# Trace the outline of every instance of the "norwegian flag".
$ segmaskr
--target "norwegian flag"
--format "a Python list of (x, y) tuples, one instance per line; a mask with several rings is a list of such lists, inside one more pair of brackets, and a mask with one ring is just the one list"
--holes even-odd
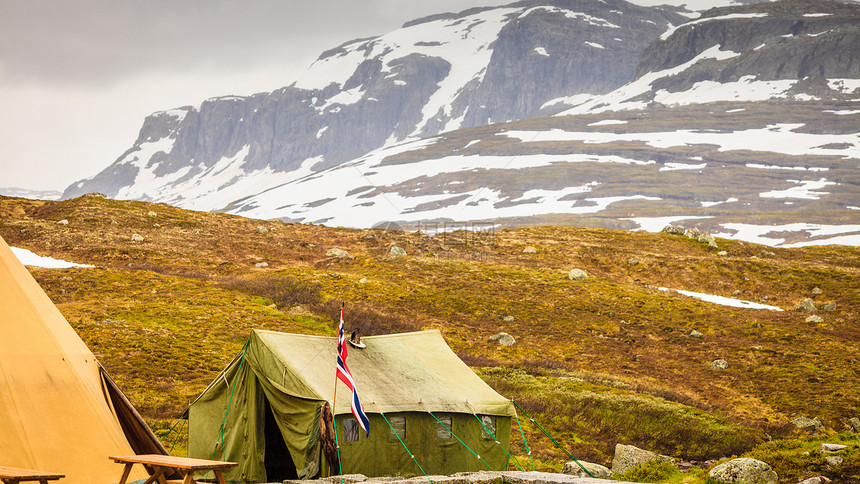
[(339, 328), (339, 338), (337, 350), (337, 377), (352, 391), (351, 410), (361, 428), (366, 432), (366, 436), (369, 436), (369, 420), (359, 399), (355, 383), (348, 367), (346, 364), (346, 359), (348, 354), (347, 345), (344, 334), (344, 326), (343, 309), (341, 309)]

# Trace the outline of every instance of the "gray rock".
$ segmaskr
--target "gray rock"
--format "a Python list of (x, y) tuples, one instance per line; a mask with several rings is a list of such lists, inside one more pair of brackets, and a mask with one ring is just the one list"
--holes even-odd
[(733, 291), (732, 296), (738, 296), (742, 294), (742, 291), (738, 290), (734, 290), (736, 291)]
[(147, 214), (148, 217), (153, 218), (157, 217), (158, 215), (157, 213), (153, 211), (149, 211)]
[(827, 464), (829, 468), (835, 469), (841, 466), (844, 462), (844, 458), (840, 456), (826, 456), (824, 459)]
[(817, 417), (812, 419), (802, 416), (794, 419), (790, 422), (800, 429), (805, 430), (812, 432), (819, 430), (825, 427), (823, 425)]
[(258, 262), (260, 263), (256, 263), (255, 266), (257, 268), (265, 268), (269, 266), (270, 265), (266, 262)]
[[(578, 461), (579, 463), (572, 461), (565, 463), (561, 472), (568, 475), (572, 475), (577, 477), (593, 477), (601, 479), (607, 479), (611, 477), (612, 471), (608, 468), (599, 464), (582, 461)], [(587, 469), (588, 474), (583, 468)]]
[(114, 226), (118, 226), (120, 224), (115, 220), (111, 220), (110, 223), (110, 225)]
[(719, 248), (718, 244), (714, 241), (710, 241), (712, 242), (709, 242), (708, 247), (709, 250), (718, 250)]
[(820, 288), (819, 287), (815, 287), (812, 291), (812, 294), (815, 295), (820, 295), (822, 292)]
[(662, 232), (675, 235), (683, 235), (686, 230), (683, 226), (675, 225), (666, 225), (662, 230)]
[(358, 282), (361, 284), (364, 284), (368, 282), (369, 281), (365, 278), (360, 278)]
[(704, 243), (710, 244), (710, 243), (715, 241), (715, 238), (711, 235), (707, 233), (701, 233), (697, 239), (699, 242)]
[(837, 452), (846, 449), (847, 447), (846, 445), (838, 444), (824, 443), (821, 447), (821, 451), (824, 452)]
[(805, 319), (805, 322), (810, 323), (820, 323), (824, 322), (824, 320), (821, 316), (815, 315), (811, 315)]
[(523, 253), (526, 254), (533, 254), (537, 253), (537, 249), (535, 247), (531, 246), (528, 246), (523, 249)]
[(687, 229), (684, 233), (685, 236), (692, 239), (697, 239), (700, 237), (701, 233), (699, 229), (697, 228), (690, 228), (692, 229)]
[(513, 346), (516, 342), (515, 338), (504, 332), (502, 332), (488, 337), (488, 342), (495, 342), (501, 346)]
[(674, 464), (675, 460), (674, 458), (638, 448), (634, 446), (621, 444), (616, 444), (611, 469), (613, 473), (622, 473), (636, 466), (643, 465), (653, 460), (664, 460)]
[(260, 234), (266, 234), (270, 231), (269, 230), (267, 227), (263, 226), (259, 226), (256, 228), (256, 232)]
[(700, 332), (696, 330), (692, 330), (689, 335), (690, 337), (695, 338), (699, 338), (699, 339), (703, 337), (703, 334)]
[(736, 458), (715, 467), (708, 473), (710, 478), (720, 483), (768, 484), (776, 484), (778, 481), (778, 477), (775, 471), (767, 464), (759, 460), (748, 458)]
[(632, 258), (627, 261), (627, 265), (634, 266), (639, 264), (639, 261), (636, 259)]
[(516, 319), (513, 316), (509, 315), (504, 315), (502, 319), (506, 322), (512, 322)]
[(830, 302), (825, 304), (820, 308), (824, 311), (835, 311), (837, 308), (837, 304), (833, 302)]
[(828, 478), (823, 476), (815, 476), (817, 477), (812, 477), (799, 482), (798, 484), (826, 484), (831, 482), (832, 481)]
[(569, 272), (568, 277), (570, 280), (579, 281), (587, 279), (588, 277), (587, 273), (583, 270), (576, 268)]
[(135, 232), (133, 235), (132, 233), (131, 240), (134, 242), (143, 242), (145, 238)]
[(55, 222), (55, 224), (60, 225), (68, 225), (69, 223), (70, 222), (66, 219), (62, 219)]
[(724, 251), (720, 251), (716, 254), (719, 256), (726, 256), (728, 255), (727, 251), (723, 250)]
[(729, 365), (727, 361), (722, 359), (718, 359), (711, 362), (710, 367), (713, 369), (720, 370), (724, 370), (729, 368)]
[(407, 252), (402, 248), (398, 246), (392, 246), (389, 250), (389, 255), (394, 257), (405, 256), (407, 255)]
[(336, 248), (332, 248), (327, 250), (326, 257), (343, 258), (349, 258), (351, 257), (348, 251), (342, 249)]
[(808, 298), (802, 300), (795, 309), (795, 311), (800, 312), (817, 312), (817, 310), (812, 299)]
[(854, 433), (860, 433), (860, 418), (856, 417), (852, 417), (851, 419), (850, 417), (848, 424), (851, 429)]

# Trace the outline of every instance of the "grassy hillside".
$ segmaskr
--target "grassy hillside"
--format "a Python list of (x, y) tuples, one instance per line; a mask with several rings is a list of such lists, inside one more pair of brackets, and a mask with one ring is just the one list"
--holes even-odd
[[(347, 326), (361, 326), (364, 335), (438, 328), (456, 353), (501, 393), (514, 399), (581, 459), (607, 464), (617, 443), (632, 444), (685, 459), (706, 460), (754, 451), (780, 455), (786, 445), (798, 448), (813, 439), (851, 440), (841, 433), (850, 417), (860, 417), (860, 249), (837, 246), (779, 249), (717, 239), (724, 256), (685, 236), (567, 227), (537, 227), (478, 234), (462, 232), (436, 235), (291, 224), (183, 210), (168, 206), (87, 196), (57, 203), (0, 197), (0, 234), (9, 244), (54, 257), (98, 266), (94, 269), (32, 270), (35, 277), (144, 416), (158, 429), (165, 429), (241, 348), (251, 328), (334, 336), (339, 306), (345, 301)], [(682, 289), (781, 306), (783, 312), (725, 307), (656, 288)], [(539, 468), (558, 467), (566, 458), (533, 428), (524, 427)], [(819, 306), (835, 302), (835, 310), (819, 312), (824, 322), (805, 322), (809, 315), (792, 310), (808, 296)], [(802, 436), (789, 421), (798, 416), (817, 417), (827, 427), (816, 436)], [(802, 475), (812, 464), (781, 457), (779, 475)], [(488, 342), (487, 337), (501, 330), (518, 340), (511, 348)], [(591, 277), (577, 283), (566, 276), (573, 267), (585, 270)], [(407, 257), (387, 256), (392, 244), (406, 249)], [(346, 259), (325, 255), (331, 247), (349, 251)], [(715, 358), (728, 361), (728, 370), (714, 370), (710, 365)], [(846, 470), (860, 475), (860, 455)], [(536, 248), (534, 255), (522, 252), (528, 245)]]

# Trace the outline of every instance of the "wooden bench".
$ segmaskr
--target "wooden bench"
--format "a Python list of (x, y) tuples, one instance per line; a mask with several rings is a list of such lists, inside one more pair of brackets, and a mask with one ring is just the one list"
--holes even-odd
[(219, 484), (227, 484), (221, 471), (239, 465), (233, 462), (177, 457), (158, 454), (148, 454), (146, 455), (116, 456), (109, 457), (114, 461), (125, 465), (122, 476), (118, 484), (126, 484), (127, 479), (134, 464), (139, 464), (153, 468), (155, 472), (142, 484), (151, 484), (157, 481), (160, 484), (169, 484), (166, 475), (177, 473), (184, 477), (182, 484), (193, 484), (197, 482), (193, 477), (194, 472), (199, 471), (207, 472), (212, 471)]
[(48, 480), (57, 480), (66, 477), (62, 474), (50, 473), (29, 469), (3, 466), (0, 466), (0, 481), (6, 484), (17, 484), (22, 481), (38, 481), (42, 484), (48, 484)]

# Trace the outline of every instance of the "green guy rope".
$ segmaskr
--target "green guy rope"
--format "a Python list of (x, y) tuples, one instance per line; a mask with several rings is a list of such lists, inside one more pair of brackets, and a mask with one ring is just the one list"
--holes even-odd
[(380, 414), (384, 419), (390, 428), (392, 432), (397, 438), (415, 464), (421, 471), (430, 483), (432, 484), (433, 482), (420, 465), (415, 458), (415, 457), (397, 433), (391, 424), (388, 420), (384, 413), (380, 412)]
[[(182, 424), (177, 432), (176, 438), (174, 440), (168, 453), (168, 454), (172, 454), (174, 448), (181, 436), (181, 432), (187, 422), (188, 421), (184, 419), (180, 419), (177, 423), (182, 422)], [(173, 429), (177, 426), (174, 424), (171, 428), (167, 435), (173, 432)]]
[(437, 418), (432, 412), (428, 411), (428, 412), (434, 419), (463, 445), (470, 452), (479, 460), (487, 466), (490, 470), (494, 472), (502, 478), (501, 474), (491, 466), (482, 458), (476, 453), (464, 442), (448, 427)]
[[(212, 455), (210, 459), (214, 458), (220, 444), (223, 444), (223, 439), (224, 428), (237, 384), (238, 384), (239, 376), (245, 362), (245, 356), (249, 345), (250, 337), (244, 345), (239, 366), (236, 377), (234, 380), (224, 417), (220, 426), (219, 434), (215, 444)], [(224, 452), (223, 445), (221, 447), (221, 457), (223, 460)], [(225, 377), (226, 375), (226, 369), (225, 371)]]
[(563, 447), (538, 423), (532, 418), (513, 400), (510, 401), (513, 403), (519, 411), (520, 411), (548, 438), (571, 459), (591, 477), (594, 478), (596, 477), (587, 469), (576, 459)]
[(519, 463), (517, 459), (510, 454), (496, 437), (494, 432), (490, 431), (490, 429), (486, 426), (482, 420), (478, 415), (473, 413), (473, 416), (477, 419), (488, 435), (492, 436), (494, 442), (509, 456), (509, 461), (513, 460), (513, 461), (516, 466), (520, 471), (525, 472), (523, 468)]
[(526, 454), (529, 458), (531, 465), (532, 470), (535, 471), (533, 460), (531, 456), (531, 450), (528, 445), (524, 433), (522, 426), (520, 422), (516, 413), (515, 412), (515, 417), (521, 434), (524, 446), (526, 450)]
[(332, 420), (335, 437), (336, 446), (338, 461), (338, 468), (340, 476), (340, 480), (341, 484), (343, 484), (343, 468), (339, 444), (337, 435), (337, 431), (336, 418), (332, 407)]

